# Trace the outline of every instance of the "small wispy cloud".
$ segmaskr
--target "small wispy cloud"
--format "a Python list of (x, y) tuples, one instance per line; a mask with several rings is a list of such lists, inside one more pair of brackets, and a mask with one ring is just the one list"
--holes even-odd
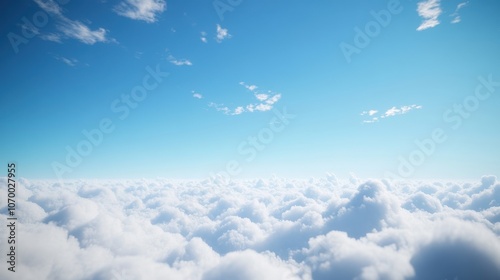
[(216, 26), (217, 33), (216, 36), (216, 41), (219, 43), (223, 41), (224, 39), (231, 38), (231, 34), (229, 34), (228, 29), (222, 28), (218, 23)]
[(453, 16), (451, 23), (456, 24), (454, 23), (459, 23), (461, 20), (461, 18), (458, 12), (459, 12), (459, 10), (468, 5), (469, 2), (467, 1), (465, 2), (459, 3), (456, 8), (453, 14), (450, 15)]
[(125, 0), (114, 7), (114, 11), (119, 15), (132, 19), (137, 20), (141, 20), (150, 23), (157, 22), (157, 16), (163, 12), (166, 8), (166, 2), (163, 0)]
[(42, 40), (55, 42), (60, 43), (62, 42), (61, 38), (62, 39), (60, 34), (51, 33), (47, 34), (43, 34), (39, 35), (39, 38), (43, 39)]
[(205, 32), (201, 32), (201, 36), (200, 39), (203, 43), (207, 43), (208, 39), (207, 41), (207, 33)]
[(193, 95), (194, 98), (201, 99), (203, 98), (202, 94), (198, 93), (194, 91), (192, 91)]
[(363, 117), (363, 115), (367, 115), (371, 116), (377, 113), (379, 111), (375, 110), (371, 110), (367, 111), (363, 111), (361, 114)]
[(170, 55), (167, 58), (168, 61), (173, 64), (177, 66), (192, 66), (192, 62), (186, 59), (176, 59), (174, 56)]
[(247, 89), (251, 91), (255, 91), (258, 87), (255, 85), (248, 85), (244, 82), (240, 82), (239, 84), (243, 86)]
[(53, 16), (56, 20), (56, 28), (63, 34), (56, 34), (54, 33), (40, 36), (42, 39), (57, 42), (61, 42), (63, 35), (68, 38), (72, 38), (80, 41), (86, 44), (92, 45), (98, 42), (115, 42), (117, 41), (107, 36), (107, 30), (103, 28), (99, 28), (95, 30), (90, 29), (87, 25), (77, 20), (70, 19), (64, 15), (60, 6), (53, 0), (34, 0), (40, 8)]
[(135, 58), (137, 59), (141, 59), (144, 53), (145, 52), (140, 51), (136, 51), (134, 55)]
[(58, 29), (64, 33), (67, 37), (71, 38), (76, 39), (86, 44), (92, 45), (98, 42), (107, 42), (108, 40), (106, 37), (107, 31), (103, 28), (99, 28), (96, 30), (92, 30), (84, 24), (78, 21), (64, 20), (59, 26), (58, 24)]
[(41, 0), (34, 0), (38, 5), (41, 8), (48, 13), (52, 14), (53, 15), (57, 15), (62, 16), (62, 10), (61, 8), (55, 1), (51, 0), (45, 0), (47, 1)]
[[(224, 114), (231, 115), (236, 115), (236, 114), (231, 112), (233, 111), (231, 110), (226, 106), (225, 106), (222, 104), (218, 104), (213, 102), (209, 102), (208, 105), (210, 107), (212, 107), (216, 109), (216, 111), (220, 111), (224, 113)], [(236, 110), (235, 111), (236, 113)]]
[(243, 107), (242, 106), (238, 106), (240, 107), (235, 108), (234, 113), (234, 115), (238, 115), (244, 112), (245, 111)]
[(68, 65), (69, 66), (73, 67), (77, 65), (78, 61), (77, 59), (63, 57), (59, 56), (55, 56), (54, 58)]
[(406, 114), (413, 110), (420, 109), (422, 108), (422, 106), (413, 104), (414, 105), (409, 105), (405, 106), (397, 107), (394, 106), (389, 109), (388, 109), (382, 114), (376, 115), (380, 111), (376, 110), (372, 110), (364, 111), (359, 115), (363, 116), (367, 116), (365, 115), (372, 117), (372, 118), (363, 121), (363, 123), (372, 123), (380, 121), (382, 119), (390, 117), (394, 117), (394, 116)]
[(282, 95), (271, 91), (268, 91), (265, 93), (257, 91), (258, 86), (254, 85), (249, 85), (244, 82), (238, 83), (253, 93), (254, 97), (259, 101), (242, 106), (238, 106), (233, 109), (231, 109), (223, 104), (219, 104), (211, 102), (207, 105), (214, 108), (218, 111), (220, 111), (227, 115), (238, 115), (246, 112), (250, 113), (259, 111), (262, 112), (268, 111), (273, 109), (275, 103), (276, 103), (281, 99)]
[(255, 104), (250, 104), (246, 106), (246, 111), (250, 112), (259, 111), (268, 111), (272, 109), (274, 104), (278, 102), (281, 98), (281, 94), (275, 94), (271, 97), (266, 99), (264, 102)]
[(457, 11), (462, 8), (466, 6), (469, 2), (467, 1), (465, 2), (459, 3), (457, 6), (456, 12)]
[(427, 1), (422, 1), (417, 4), (417, 11), (419, 16), (423, 18), (423, 21), (417, 29), (417, 31), (420, 31), (437, 26), (440, 22), (438, 19), (442, 12), (440, 5), (440, 0), (425, 0)]

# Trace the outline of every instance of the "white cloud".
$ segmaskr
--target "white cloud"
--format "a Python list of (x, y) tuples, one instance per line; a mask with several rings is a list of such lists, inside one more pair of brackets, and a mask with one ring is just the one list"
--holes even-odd
[(275, 94), (269, 98), (265, 101), (265, 104), (270, 105), (272, 105), (279, 101), (281, 97), (281, 94)]
[(204, 275), (203, 279), (206, 280), (232, 279), (251, 280), (257, 279), (268, 280), (283, 279), (281, 280), (304, 279), (294, 274), (298, 269), (295, 264), (286, 263), (275, 256), (271, 254), (260, 254), (252, 250), (243, 250), (245, 251), (232, 252), (224, 256), (218, 265), (210, 270)]
[(203, 98), (202, 94), (198, 93), (193, 91), (192, 94), (193, 92), (193, 97), (198, 99), (202, 99)]
[(219, 111), (225, 113), (223, 114), (231, 115), (235, 115), (234, 112), (227, 107), (222, 104), (218, 104), (213, 102), (209, 102), (208, 105), (210, 107), (212, 107), (216, 109), (216, 111)]
[(374, 116), (373, 115), (379, 112), (376, 110), (370, 110), (368, 111), (364, 111), (360, 114), (363, 116), (364, 115)]
[(254, 105), (254, 110), (259, 111), (268, 111), (272, 109), (272, 106), (268, 104), (264, 104), (262, 103), (260, 104)]
[(192, 66), (192, 62), (186, 59), (176, 59), (174, 56), (170, 55), (167, 58), (168, 61), (173, 64), (177, 66)]
[(76, 59), (69, 58), (57, 56), (55, 58), (60, 61), (61, 61), (69, 66), (76, 66), (76, 65), (78, 62), (78, 60)]
[(41, 8), (55, 17), (57, 22), (56, 24), (57, 28), (62, 34), (54, 34), (42, 35), (42, 39), (49, 40), (57, 42), (61, 42), (61, 38), (63, 33), (68, 38), (72, 38), (80, 41), (86, 44), (92, 45), (98, 42), (116, 42), (116, 40), (107, 37), (107, 30), (103, 28), (99, 28), (95, 30), (90, 29), (88, 26), (79, 21), (67, 18), (58, 4), (53, 0), (34, 0), (39, 6)]
[(385, 112), (385, 114), (381, 117), (388, 117), (393, 116), (399, 114), (403, 113), (402, 112), (402, 110), (395, 107), (393, 107), (391, 108)]
[(243, 86), (247, 89), (253, 92), (254, 91), (258, 88), (256, 85), (248, 85), (244, 82), (240, 82), (239, 84)]
[(363, 123), (374, 123), (379, 121), (379, 118), (377, 117), (375, 117), (369, 120), (364, 120)]
[(60, 43), (62, 42), (61, 38), (62, 39), (60, 34), (50, 33), (48, 34), (42, 34), (38, 36), (43, 40), (55, 42)]
[(256, 103), (251, 103), (243, 106), (239, 106), (232, 110), (223, 104), (209, 103), (209, 107), (213, 107), (218, 111), (220, 111), (228, 115), (238, 115), (248, 111), (250, 113), (259, 111), (263, 112), (272, 110), (274, 104), (278, 102), (281, 98), (281, 94), (269, 91), (265, 93), (257, 92), (258, 86), (254, 85), (249, 85), (244, 82), (238, 83), (253, 93), (254, 97), (260, 102)]
[(24, 32), (26, 31), (30, 33), (30, 34), (39, 35), (40, 35), (40, 30), (32, 24), (24, 23), (22, 25), (21, 23), (21, 28), (23, 31)]
[(218, 23), (216, 26), (216, 33), (217, 31), (216, 37), (216, 41), (220, 43), (220, 41), (221, 43), (224, 39), (231, 38), (231, 36), (228, 31), (228, 29), (222, 28)]
[(467, 1), (465, 2), (459, 3), (456, 8), (453, 14), (450, 15), (453, 16), (451, 23), (457, 23), (461, 22), (461, 18), (458, 12), (459, 12), (459, 10), (468, 5), (469, 2)]
[(207, 33), (205, 32), (201, 32), (201, 36), (200, 39), (203, 43), (207, 43), (208, 42), (207, 39)]
[(84, 24), (78, 21), (64, 20), (58, 25), (58, 29), (64, 33), (67, 37), (76, 39), (86, 44), (92, 45), (98, 42), (107, 42), (108, 40), (106, 36), (107, 31), (103, 28), (99, 28), (96, 30), (92, 30)]
[(307, 256), (306, 260), (312, 268), (313, 274), (313, 279), (330, 279), (334, 275), (340, 279), (407, 279), (414, 274), (413, 269), (409, 261), (410, 254), (396, 249), (392, 246), (381, 246), (373, 242), (366, 240), (360, 240), (349, 237), (345, 232), (337, 231), (332, 231), (324, 235), (320, 235), (309, 240), (309, 247), (302, 252)]
[(62, 10), (60, 6), (53, 0), (34, 0), (39, 6), (41, 8), (47, 12), (53, 15), (57, 15), (62, 16)]
[(240, 107), (236, 107), (234, 111), (234, 114), (237, 115), (238, 115), (244, 112), (245, 111), (243, 107), (239, 106)]
[(413, 104), (413, 105), (402, 106), (398, 108), (393, 106), (393, 107), (387, 110), (382, 114), (378, 116), (373, 116), (378, 113), (378, 110), (374, 110), (364, 111), (359, 115), (363, 116), (368, 115), (368, 116), (372, 116), (372, 118), (367, 120), (364, 120), (363, 123), (372, 123), (377, 122), (381, 119), (387, 118), (389, 117), (393, 117), (397, 115), (401, 115), (406, 114), (412, 110), (421, 109), (422, 107), (421, 105), (417, 105)]
[(150, 23), (157, 22), (157, 16), (163, 12), (166, 8), (166, 2), (163, 0), (125, 0), (114, 7), (114, 11), (118, 14), (122, 16), (130, 18), (136, 20), (141, 20)]
[(420, 17), (422, 17), (423, 21), (417, 29), (417, 31), (421, 31), (426, 29), (435, 27), (440, 23), (438, 19), (442, 12), (440, 5), (440, 0), (427, 0), (417, 3), (417, 11)]
[(455, 23), (453, 24), (461, 22), (461, 17), (457, 15), (458, 16), (456, 16), (452, 19), (451, 23)]
[(467, 1), (465, 2), (459, 3), (457, 6), (456, 11), (457, 11), (466, 6), (469, 2)]
[[(59, 185), (58, 181), (17, 179), (16, 196), (18, 221), (17, 236), (19, 243), (16, 279), (190, 279), (199, 280), (222, 279), (437, 279), (497, 279), (500, 272), (500, 184), (495, 176), (486, 176), (476, 181), (415, 181), (365, 180), (355, 177), (340, 179), (330, 173), (323, 178), (304, 180), (284, 179), (224, 180), (219, 177), (202, 180), (68, 180)], [(0, 197), (6, 197), (6, 177), (0, 177)], [(0, 272), (0, 279), (10, 279), (11, 273), (4, 268)], [(6, 200), (0, 200), (0, 209), (6, 209)], [(0, 219), (6, 220), (5, 211), (0, 211)]]
[(264, 101), (269, 98), (269, 95), (267, 94), (259, 93), (261, 94), (256, 94), (255, 97), (260, 101)]
[(397, 115), (405, 114), (414, 109), (420, 109), (423, 107), (419, 105), (410, 105), (408, 106), (403, 106), (399, 108), (393, 107), (387, 110), (381, 117), (382, 118), (391, 117)]

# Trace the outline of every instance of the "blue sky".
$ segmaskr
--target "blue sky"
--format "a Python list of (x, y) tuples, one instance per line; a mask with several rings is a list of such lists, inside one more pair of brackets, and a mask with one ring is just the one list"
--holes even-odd
[[(0, 105), (1, 154), (3, 160), (18, 162), (20, 176), (32, 178), (133, 178), (149, 177), (203, 178), (216, 173), (228, 173), (237, 178), (280, 176), (304, 178), (332, 173), (344, 178), (353, 172), (360, 177), (384, 177), (389, 173), (408, 178), (476, 178), (486, 174), (500, 175), (499, 129), (500, 79), (500, 32), (499, 3), (495, 1), (391, 1), (237, 1), (67, 1), (9, 1), (2, 17)], [(82, 131), (96, 131), (104, 120), (109, 130), (91, 144)], [(123, 100), (144, 88), (145, 78), (149, 88), (139, 102)], [(294, 116), (284, 121), (276, 117), (284, 111)], [(73, 152), (80, 160), (67, 163)], [(356, 52), (345, 55), (346, 44)], [(252, 146), (249, 137), (256, 137), (257, 146)], [(416, 140), (427, 144), (427, 148), (416, 145)], [(375, 14), (381, 15), (383, 21), (378, 23)], [(155, 79), (150, 72), (160, 72)]]

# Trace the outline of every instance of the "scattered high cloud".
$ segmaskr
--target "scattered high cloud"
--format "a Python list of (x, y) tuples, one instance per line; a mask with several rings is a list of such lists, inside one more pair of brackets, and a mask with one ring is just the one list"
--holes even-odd
[[(199, 180), (107, 180), (94, 181), (77, 180), (58, 181), (18, 179), (16, 189), (17, 236), (19, 243), (16, 279), (157, 279), (161, 278), (205, 280), (216, 279), (418, 279), (497, 279), (500, 271), (500, 184), (495, 176), (486, 176), (476, 181), (422, 181), (364, 180), (352, 177), (346, 180), (330, 175), (305, 181), (288, 179), (227, 180), (220, 176)], [(0, 179), (0, 196), (6, 197), (7, 178)], [(6, 221), (6, 200), (0, 200), (0, 218)], [(11, 272), (1, 269), (0, 278), (9, 280)]]
[(54, 58), (60, 61), (61, 61), (69, 66), (71, 66), (73, 67), (77, 65), (78, 61), (77, 59), (63, 57), (59, 56), (55, 56)]
[(420, 31), (437, 26), (440, 22), (438, 19), (442, 12), (440, 5), (440, 0), (427, 0), (419, 2), (418, 1), (417, 8), (418, 15), (424, 19), (417, 29), (419, 31)]
[(386, 111), (382, 117), (380, 118), (391, 117), (396, 115), (405, 114), (412, 110), (416, 109), (420, 109), (423, 107), (419, 105), (410, 105), (408, 106), (403, 106), (399, 108), (393, 107)]
[(221, 43), (224, 39), (231, 38), (231, 36), (228, 31), (228, 29), (222, 28), (218, 23), (216, 26), (216, 41), (220, 43), (220, 41)]
[(45, 0), (47, 1), (41, 0), (34, 0), (38, 5), (41, 8), (48, 13), (54, 15), (62, 16), (62, 10), (60, 6), (53, 0)]
[(157, 16), (163, 12), (166, 8), (166, 2), (163, 0), (125, 0), (114, 7), (114, 11), (118, 14), (125, 17), (136, 20), (141, 20), (150, 23), (157, 22)]
[(210, 107), (215, 108), (216, 111), (223, 112), (224, 114), (231, 115), (237, 115), (242, 113), (240, 109), (236, 110), (236, 108), (234, 111), (230, 110), (227, 106), (225, 106), (222, 104), (218, 104), (213, 102), (209, 102), (208, 105)]
[(208, 42), (207, 37), (207, 33), (205, 32), (201, 32), (200, 40), (204, 43), (207, 43)]
[(255, 94), (255, 97), (260, 101), (264, 101), (268, 99), (269, 99), (269, 95), (267, 94), (261, 93), (257, 93), (259, 94)]
[(368, 111), (364, 111), (360, 114), (363, 116), (363, 115), (367, 115), (372, 116), (378, 112), (377, 110), (370, 110)]
[(367, 123), (372, 123), (377, 122), (381, 119), (391, 117), (393, 117), (397, 115), (402, 115), (407, 113), (413, 110), (420, 109), (422, 108), (422, 106), (413, 104), (415, 105), (402, 106), (398, 108), (399, 107), (393, 107), (387, 110), (382, 114), (376, 115), (380, 111), (376, 110), (372, 110), (364, 111), (359, 115), (364, 116), (368, 115), (369, 116), (373, 118), (371, 118), (362, 122)]
[(461, 20), (461, 18), (458, 12), (459, 12), (459, 10), (468, 5), (469, 2), (467, 1), (465, 2), (459, 3), (456, 8), (453, 14), (450, 15), (453, 16), (451, 23), (459, 23)]
[(168, 55), (167, 60), (171, 63), (177, 66), (192, 66), (192, 62), (186, 59), (177, 59), (173, 56), (172, 55)]
[[(38, 5), (42, 9), (53, 16), (56, 20), (57, 29), (62, 33), (56, 34), (56, 33), (41, 35), (41, 39), (57, 42), (61, 42), (61, 37), (72, 38), (78, 40), (86, 44), (92, 45), (99, 42), (115, 42), (117, 41), (107, 36), (107, 30), (103, 28), (99, 28), (95, 30), (90, 29), (87, 25), (77, 20), (70, 19), (65, 16), (61, 7), (53, 0), (34, 0)], [(34, 33), (38, 34), (38, 30)]]
[(203, 98), (202, 94), (198, 93), (194, 91), (192, 91), (193, 95), (194, 98), (201, 99)]
[(60, 34), (50, 33), (48, 34), (40, 34), (39, 37), (43, 40), (55, 42), (60, 43), (62, 42), (62, 39)]
[(247, 89), (253, 92), (254, 91), (258, 88), (256, 85), (248, 85), (244, 82), (240, 82), (239, 84), (243, 86)]
[[(216, 42), (221, 43), (223, 40), (231, 38), (231, 33), (230, 35), (228, 29), (224, 28), (223, 28), (218, 24), (216, 25), (216, 29), (215, 38)], [(207, 43), (208, 41), (208, 36), (207, 32), (203, 31), (200, 34), (200, 39), (203, 43)]]
[(86, 44), (92, 45), (98, 42), (107, 42), (108, 40), (106, 37), (107, 31), (103, 28), (99, 28), (96, 30), (92, 30), (86, 25), (78, 21), (67, 20), (63, 20), (57, 28), (64, 33), (67, 37), (71, 38), (76, 39)]
[(274, 104), (278, 102), (281, 98), (281, 94), (270, 91), (264, 92), (257, 91), (258, 86), (254, 85), (249, 85), (244, 82), (238, 83), (249, 90), (259, 102), (255, 103), (251, 103), (246, 105), (238, 106), (233, 109), (231, 109), (223, 104), (219, 104), (211, 102), (207, 106), (212, 107), (219, 111), (220, 111), (228, 115), (238, 115), (247, 112), (267, 111), (272, 110)]

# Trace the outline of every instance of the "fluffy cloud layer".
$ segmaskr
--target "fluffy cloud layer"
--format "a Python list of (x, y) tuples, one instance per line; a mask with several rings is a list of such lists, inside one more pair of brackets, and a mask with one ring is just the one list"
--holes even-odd
[[(332, 175), (326, 177), (303, 181), (279, 179), (228, 182), (215, 178), (199, 181), (146, 180), (128, 181), (66, 181), (63, 186), (58, 182), (20, 180), (17, 191), (18, 241), (18, 261), (15, 275), (4, 268), (0, 270), (0, 279), (199, 279), (203, 280), (224, 279), (498, 279), (500, 269), (500, 185), (494, 176), (486, 176), (477, 182), (362, 181), (354, 177), (345, 182)], [(6, 197), (6, 178), (0, 180), (1, 197)], [(0, 218), (5, 221), (6, 205), (3, 199), (0, 205)], [(6, 243), (0, 243), (4, 252)]]

